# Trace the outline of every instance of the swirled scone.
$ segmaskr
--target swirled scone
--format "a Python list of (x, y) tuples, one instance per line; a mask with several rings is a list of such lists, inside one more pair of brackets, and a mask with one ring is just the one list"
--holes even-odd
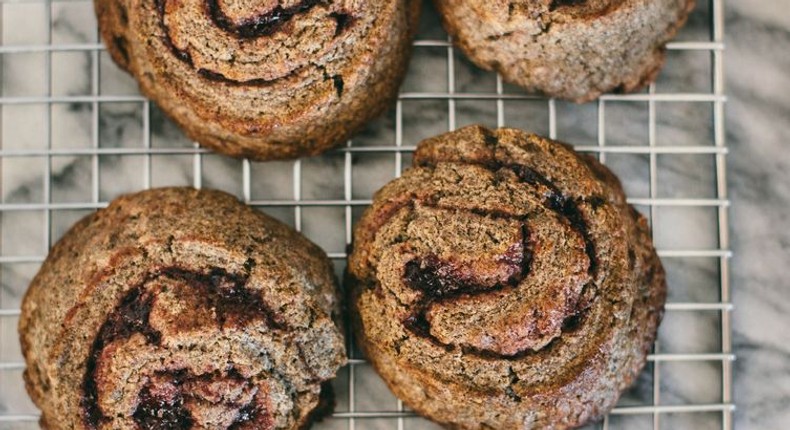
[(655, 80), (664, 62), (666, 43), (673, 38), (685, 22), (694, 5), (694, 0), (433, 0), (442, 15), (445, 27), (455, 42), (473, 62), (484, 69), (497, 71), (508, 81), (533, 91), (539, 91), (547, 95), (582, 102), (590, 100), (605, 92), (613, 91), (632, 92)]
[(32, 282), (22, 304), (19, 331), (27, 367), (24, 374), (28, 392), (42, 412), (41, 425), (47, 429), (296, 429), (305, 427), (332, 400), (328, 382), (345, 361), (343, 337), (337, 325), (339, 306), (330, 262), (319, 248), (286, 226), (221, 192), (167, 187), (124, 196), (80, 221), (55, 245)]
[(423, 141), (416, 150), (413, 167), (381, 189), (356, 227), (349, 267), (352, 293), (351, 302), (358, 344), (395, 394), (416, 411), (453, 429), (559, 429), (579, 426), (600, 417), (613, 406), (644, 365), (662, 315), (666, 292), (664, 271), (651, 242), (646, 220), (627, 204), (619, 182), (603, 165), (563, 144), (514, 129), (493, 130), (472, 126)]
[(94, 0), (103, 39), (114, 61), (136, 78), (143, 93), (154, 101), (194, 140), (224, 154), (261, 160), (289, 158), (316, 154), (342, 143), (367, 122), (382, 112), (394, 97), (405, 73), (421, 0), (140, 0)]

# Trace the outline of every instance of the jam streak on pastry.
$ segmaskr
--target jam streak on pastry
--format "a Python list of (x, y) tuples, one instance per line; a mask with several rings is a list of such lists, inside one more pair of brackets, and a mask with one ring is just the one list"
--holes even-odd
[[(510, 248), (507, 255), (502, 255), (500, 260), (510, 263), (508, 282), (491, 285), (482, 285), (458, 275), (463, 269), (450, 262), (441, 260), (434, 255), (412, 259), (404, 266), (403, 281), (406, 286), (423, 294), (410, 314), (402, 322), (409, 331), (449, 350), (455, 349), (456, 345), (444, 343), (430, 333), (431, 325), (427, 315), (432, 305), (448, 303), (458, 298), (491, 293), (515, 288), (529, 275), (532, 261), (532, 243), (529, 236), (528, 217), (516, 217), (506, 214), (477, 209), (473, 215), (501, 218), (511, 218), (521, 222), (521, 245)], [(569, 226), (584, 240), (585, 250), (589, 263), (587, 270), (593, 278), (597, 272), (596, 246), (589, 232), (589, 227), (575, 200), (563, 194), (555, 184), (534, 170), (524, 165), (476, 164), (494, 173), (503, 169), (510, 170), (518, 177), (519, 181), (532, 187), (544, 187), (548, 190), (543, 201), (544, 207), (567, 220)], [(578, 326), (591, 302), (595, 287), (591, 282), (586, 287), (579, 300), (571, 301), (563, 310), (562, 330), (572, 330)], [(535, 351), (530, 348), (523, 348), (511, 355), (466, 345), (461, 347), (465, 354), (506, 359), (516, 359)], [(605, 200), (597, 196), (587, 199), (595, 207), (604, 204)], [(430, 202), (419, 202), (425, 207), (431, 207)], [(422, 163), (423, 167), (431, 167), (430, 163)]]
[[(220, 329), (247, 323), (255, 319), (264, 319), (271, 330), (288, 330), (286, 324), (263, 301), (260, 296), (246, 287), (248, 276), (231, 274), (218, 267), (205, 274), (176, 267), (167, 267), (152, 272), (142, 284), (129, 290), (101, 327), (92, 345), (83, 381), (83, 397), (81, 401), (85, 422), (89, 428), (95, 429), (111, 419), (100, 408), (96, 375), (102, 350), (112, 342), (128, 338), (137, 332), (145, 337), (147, 344), (161, 347), (162, 334), (151, 326), (149, 320), (155, 295), (160, 291), (146, 287), (150, 282), (162, 278), (179, 282), (192, 289), (194, 294), (203, 295), (215, 312), (217, 323)], [(132, 417), (141, 429), (176, 428), (190, 428), (195, 420), (186, 405), (191, 402), (207, 401), (215, 389), (213, 383), (232, 388), (232, 392), (243, 392), (236, 398), (228, 399), (214, 392), (214, 396), (224, 408), (238, 411), (232, 428), (271, 428), (273, 419), (266, 413), (268, 405), (265, 389), (255, 385), (254, 381), (243, 377), (231, 366), (223, 372), (201, 375), (193, 375), (185, 369), (158, 371), (151, 375), (139, 394), (139, 403)]]
[[(222, 9), (220, 0), (205, 0), (205, 12), (216, 27), (239, 39), (255, 39), (268, 36), (287, 31), (288, 26), (297, 16), (308, 13), (317, 6), (329, 4), (326, 0), (306, 0), (288, 7), (278, 5), (265, 13), (237, 21), (227, 15)], [(188, 50), (177, 47), (172, 39), (169, 28), (165, 21), (168, 0), (155, 0), (159, 25), (163, 35), (163, 42), (176, 58), (194, 68), (193, 59)], [(231, 85), (265, 86), (284, 78), (238, 80), (229, 78), (221, 73), (203, 68), (198, 68), (197, 73), (204, 78), (214, 81), (221, 82)], [(335, 37), (341, 36), (354, 22), (354, 18), (350, 13), (343, 11), (333, 11), (326, 16), (335, 21)], [(302, 68), (296, 68), (287, 77), (296, 73)], [(342, 86), (337, 92), (342, 93)]]

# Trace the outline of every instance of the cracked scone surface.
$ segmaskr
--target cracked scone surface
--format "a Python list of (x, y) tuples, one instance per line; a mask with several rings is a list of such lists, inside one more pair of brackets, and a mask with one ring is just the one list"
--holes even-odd
[(420, 414), (454, 429), (570, 429), (604, 416), (643, 368), (662, 316), (666, 293), (665, 274), (652, 244), (646, 220), (628, 205), (617, 178), (593, 158), (575, 153), (569, 146), (515, 129), (492, 130), (471, 126), (421, 142), (414, 153), (414, 167), (382, 188), (355, 228), (353, 251), (349, 259), (350, 302), (358, 344), (394, 393)]
[(664, 61), (666, 44), (685, 22), (694, 5), (694, 0), (433, 0), (442, 16), (445, 27), (468, 57), (480, 67), (500, 73), (504, 79), (532, 91), (539, 91), (550, 96), (582, 102), (591, 100), (604, 92), (615, 91), (630, 92), (654, 81)]
[(381, 113), (395, 96), (406, 69), (421, 0), (95, 0), (95, 8), (103, 40), (116, 63), (136, 78), (143, 93), (157, 103), (193, 140), (227, 155), (263, 160), (292, 158), (317, 154), (345, 141), (368, 121)]
[(183, 188), (164, 188), (123, 196), (77, 223), (52, 249), (24, 298), (19, 326), (22, 349), (27, 365), (24, 375), (29, 394), (42, 412), (41, 425), (48, 429), (297, 429), (305, 426), (332, 403), (329, 381), (346, 361), (343, 339), (336, 322), (340, 308), (330, 262), (319, 248), (288, 227), (221, 192)]

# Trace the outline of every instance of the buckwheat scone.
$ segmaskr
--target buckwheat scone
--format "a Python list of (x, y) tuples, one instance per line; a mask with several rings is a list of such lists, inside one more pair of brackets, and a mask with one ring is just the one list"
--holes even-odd
[(646, 220), (627, 204), (618, 180), (604, 166), (565, 145), (514, 129), (489, 130), (475, 125), (421, 142), (414, 156), (415, 166), (380, 190), (356, 227), (354, 246), (349, 265), (357, 342), (394, 393), (420, 414), (454, 429), (562, 429), (580, 426), (605, 414), (643, 367), (661, 319), (666, 292), (664, 271), (652, 245)]
[(508, 81), (532, 91), (539, 91), (551, 96), (582, 102), (592, 100), (603, 92), (616, 91), (630, 92), (654, 81), (664, 61), (666, 44), (685, 22), (695, 0), (434, 0), (443, 18), (445, 27), (458, 45), (474, 63), (485, 69), (497, 71)]
[(165, 188), (124, 196), (81, 220), (54, 246), (23, 300), (19, 331), (27, 368), (24, 374), (29, 394), (42, 411), (41, 425), (48, 429), (293, 429), (305, 427), (324, 408), (332, 406), (328, 382), (345, 361), (343, 338), (335, 322), (339, 308), (331, 266), (322, 250), (286, 226), (246, 206), (226, 193), (185, 188)]
[(103, 39), (116, 63), (136, 78), (143, 93), (157, 103), (195, 141), (227, 155), (264, 160), (290, 158), (317, 154), (345, 141), (368, 121), (381, 113), (395, 96), (406, 69), (421, 0), (226, 0), (95, 0), (95, 7)]

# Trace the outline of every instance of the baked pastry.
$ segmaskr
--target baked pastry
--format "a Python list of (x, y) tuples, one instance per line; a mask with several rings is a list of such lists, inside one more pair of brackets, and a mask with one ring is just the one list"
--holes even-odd
[(644, 366), (662, 315), (666, 292), (664, 271), (652, 245), (646, 220), (627, 204), (618, 180), (603, 165), (563, 144), (514, 129), (493, 130), (472, 126), (423, 141), (416, 149), (413, 168), (381, 189), (357, 225), (349, 271), (357, 343), (394, 393), (418, 413), (454, 429), (560, 429), (580, 426), (605, 414)]
[(103, 39), (114, 61), (136, 78), (143, 93), (157, 103), (193, 140), (227, 155), (263, 160), (292, 158), (317, 154), (345, 141), (368, 121), (381, 113), (395, 96), (406, 69), (420, 6), (420, 0), (351, 1), (347, 0), (232, 1), (202, 0), (145, 0), (141, 3), (125, 0), (95, 0), (95, 7)]
[(582, 102), (592, 100), (606, 91), (631, 92), (655, 80), (665, 59), (665, 45), (681, 28), (694, 5), (693, 0), (433, 0), (442, 16), (445, 27), (456, 43), (476, 65), (500, 73), (505, 80), (533, 91), (540, 91), (550, 96)]
[(29, 394), (42, 411), (41, 425), (48, 429), (296, 429), (308, 424), (331, 398), (328, 382), (345, 361), (343, 337), (336, 323), (339, 308), (330, 262), (319, 248), (283, 224), (244, 205), (226, 193), (185, 188), (163, 188), (125, 196), (77, 223), (52, 249), (24, 298), (19, 326), (22, 349), (27, 365), (24, 375)]

